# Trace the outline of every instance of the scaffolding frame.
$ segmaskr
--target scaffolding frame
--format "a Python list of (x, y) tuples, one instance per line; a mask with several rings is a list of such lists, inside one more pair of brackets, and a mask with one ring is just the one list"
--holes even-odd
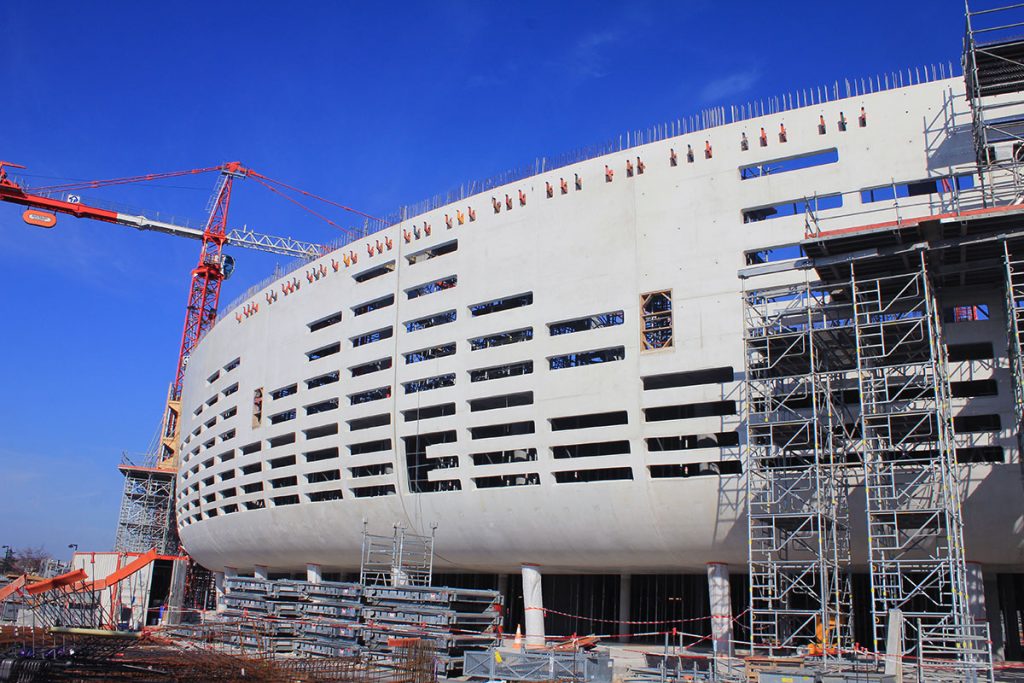
[(406, 529), (396, 524), (391, 536), (370, 534), (364, 521), (361, 554), (360, 583), (366, 586), (431, 586), (434, 554), (434, 528), (429, 536), (408, 533)]
[(155, 548), (159, 554), (176, 555), (179, 547), (174, 514), (175, 472), (155, 467), (155, 456), (148, 456), (145, 465), (135, 465), (125, 453), (119, 468), (125, 478), (114, 547), (115, 551), (121, 552), (144, 553)]
[(807, 281), (799, 285), (752, 291), (745, 294), (745, 421), (748, 427), (746, 460), (752, 650), (756, 654), (783, 655), (805, 646), (825, 659), (838, 656), (852, 644), (849, 556), (848, 490), (846, 454), (850, 440), (848, 425), (856, 422), (844, 406), (843, 393), (850, 385), (854, 361), (850, 351), (853, 334), (849, 304), (836, 303), (829, 291)]
[(1024, 159), (1024, 84), (1024, 40), (1019, 31), (1024, 22), (1024, 3), (975, 11), (965, 2), (965, 32), (962, 62), (967, 98), (971, 109), (973, 134), (979, 174), (987, 203), (991, 206), (1006, 203), (1020, 203), (1024, 198), (1024, 176), (1021, 172), (1021, 163)]
[(954, 668), (959, 681), (991, 680), (992, 671), (986, 624), (975, 624), (969, 616), (960, 491), (955, 457), (948, 371), (937, 306), (922, 250), (918, 268), (909, 273), (860, 280), (852, 267), (850, 286), (853, 300), (861, 416), (861, 450), (865, 491), (873, 622), (873, 650), (878, 651), (885, 640), (890, 610), (901, 610), (905, 624), (900, 652), (911, 653), (921, 661)]
[(1005, 291), (1005, 303), (1009, 358), (1014, 396), (1014, 406), (1016, 422), (1015, 428), (1020, 462), (1024, 468), (1024, 260), (1016, 255), (1011, 249), (1009, 243), (1004, 241)]

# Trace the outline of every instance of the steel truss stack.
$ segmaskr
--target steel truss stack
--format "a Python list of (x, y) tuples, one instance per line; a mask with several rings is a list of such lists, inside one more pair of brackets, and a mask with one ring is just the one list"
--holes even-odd
[(178, 544), (173, 511), (175, 483), (175, 472), (150, 466), (135, 466), (125, 457), (120, 469), (125, 479), (114, 549), (119, 552), (144, 553), (154, 549), (163, 554), (178, 554)]
[(845, 413), (843, 397), (854, 381), (848, 376), (854, 368), (852, 315), (849, 304), (835, 303), (829, 291), (806, 284), (747, 293), (745, 310), (747, 459), (746, 465), (751, 589), (751, 629), (754, 653), (773, 655), (791, 653), (796, 647), (809, 646), (827, 659), (851, 644), (849, 579), (846, 570), (849, 560), (846, 454), (853, 417)]

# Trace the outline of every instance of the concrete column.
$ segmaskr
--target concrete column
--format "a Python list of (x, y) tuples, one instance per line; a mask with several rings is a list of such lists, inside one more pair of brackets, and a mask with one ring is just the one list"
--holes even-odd
[(733, 656), (733, 637), (730, 580), (728, 566), (722, 563), (708, 563), (707, 568), (712, 634), (715, 651), (718, 655)]
[(971, 619), (976, 623), (984, 623), (986, 620), (986, 609), (982, 565), (975, 562), (967, 562), (966, 567), (968, 612)]
[(215, 611), (219, 614), (225, 610), (224, 595), (225, 597), (225, 572), (214, 572), (215, 591), (216, 599), (216, 606)]
[[(968, 611), (971, 619), (976, 624), (988, 623), (993, 654), (993, 659), (1001, 661), (1005, 656), (1005, 645), (1003, 637), (997, 586), (994, 576), (986, 583), (984, 576), (983, 567), (980, 563), (972, 562), (966, 562)], [(992, 600), (991, 606), (989, 602), (990, 596)], [(990, 612), (994, 618), (989, 618)]]
[(631, 608), (631, 583), (632, 576), (629, 574), (620, 574), (619, 613), (618, 633), (620, 637), (620, 642), (624, 642), (628, 640), (630, 633), (630, 624), (629, 624)]
[(525, 630), (525, 642), (527, 646), (543, 646), (545, 642), (545, 631), (542, 590), (542, 578), (538, 565), (523, 564), (522, 569)]
[(1002, 619), (1002, 609), (998, 581), (998, 577), (995, 573), (991, 573), (984, 579), (985, 603), (989, 626), (994, 661), (1005, 661), (1005, 637)]
[(318, 584), (322, 582), (322, 571), (319, 564), (307, 563), (306, 568), (307, 582), (315, 584)]
[(164, 623), (168, 625), (177, 625), (181, 623), (184, 604), (184, 597), (186, 581), (187, 567), (187, 562), (179, 560), (172, 562), (172, 575), (170, 588), (167, 603), (167, 609), (164, 616)]
[(255, 565), (254, 570), (254, 574), (256, 579), (265, 580), (269, 580), (269, 574), (268, 567), (261, 565)]

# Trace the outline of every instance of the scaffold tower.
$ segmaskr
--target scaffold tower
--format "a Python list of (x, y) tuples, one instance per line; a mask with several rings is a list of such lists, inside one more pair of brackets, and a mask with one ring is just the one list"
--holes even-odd
[(851, 644), (846, 451), (850, 440), (848, 430), (855, 420), (844, 407), (843, 395), (853, 381), (848, 375), (854, 369), (853, 334), (849, 303), (836, 302), (828, 290), (807, 284), (748, 292), (745, 302), (747, 456), (746, 460), (751, 594), (750, 621), (754, 653), (781, 656), (804, 646), (825, 658), (837, 655)]
[(148, 458), (143, 465), (135, 465), (125, 453), (119, 468), (125, 478), (114, 549), (120, 552), (143, 553), (155, 548), (160, 554), (177, 554), (179, 544), (175, 528), (173, 508), (176, 472), (155, 467), (155, 455)]
[(963, 681), (986, 679), (992, 673), (984, 625), (973, 624), (968, 612), (960, 486), (956, 469), (948, 376), (940, 323), (922, 252), (917, 271), (879, 278), (852, 279), (861, 416), (862, 446), (873, 619), (874, 651), (879, 651), (886, 640), (889, 610), (901, 610), (906, 626), (901, 651), (912, 653), (923, 661), (939, 659), (958, 667)]
[(431, 586), (434, 552), (434, 535), (420, 535), (408, 533), (406, 529), (396, 524), (391, 536), (370, 534), (364, 524), (361, 556), (360, 581), (363, 585), (418, 586)]
[(1016, 423), (1015, 429), (1019, 452), (1024, 454), (1024, 258), (1012, 249), (1009, 242), (1003, 242), (1004, 254), (1006, 297), (1005, 301), (1009, 356), (1014, 397), (1014, 404)]

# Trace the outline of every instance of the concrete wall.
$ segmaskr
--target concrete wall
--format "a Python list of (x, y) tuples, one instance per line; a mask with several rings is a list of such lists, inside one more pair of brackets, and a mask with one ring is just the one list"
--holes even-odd
[[(406, 221), (301, 268), (224, 315), (190, 359), (183, 395), (182, 457), (177, 504), (181, 539), (190, 554), (207, 567), (268, 565), (272, 570), (298, 570), (311, 561), (329, 570), (357, 568), (363, 519), (378, 533), (397, 522), (422, 532), (437, 522), (438, 565), (456, 570), (513, 572), (524, 562), (543, 564), (546, 570), (703, 571), (707, 560), (741, 564), (747, 559), (743, 477), (736, 474), (654, 478), (651, 466), (738, 460), (740, 447), (651, 451), (646, 438), (744, 431), (739, 417), (743, 356), (739, 269), (746, 265), (745, 251), (800, 241), (806, 232), (803, 214), (745, 224), (742, 210), (841, 192), (844, 206), (818, 214), (825, 229), (893, 220), (892, 202), (861, 203), (860, 189), (969, 169), (973, 157), (960, 80), (944, 80), (796, 110), (644, 145), (535, 176)], [(990, 493), (967, 498), (968, 555), (981, 563), (1019, 567), (1024, 561), (1020, 538), (1021, 493), (995, 465), (977, 465), (969, 470), (972, 489)], [(455, 466), (430, 472), (428, 480), (456, 482), (457, 490), (411, 493), (403, 438), (454, 430), (456, 440), (430, 446), (427, 457), (454, 456)], [(666, 350), (641, 350), (640, 294), (656, 290), (672, 291), (674, 344)], [(739, 167), (832, 149), (839, 151), (836, 164), (742, 180)], [(720, 367), (733, 367), (735, 380), (645, 392), (642, 377)], [(736, 400), (736, 414), (647, 422), (644, 408)], [(550, 323), (622, 310), (624, 324), (557, 336), (549, 335)], [(625, 410), (627, 424), (554, 432), (552, 418)], [(551, 370), (552, 356), (623, 346), (624, 360)], [(552, 447), (626, 440), (626, 454), (557, 460)], [(628, 467), (629, 480), (557, 483), (557, 472)], [(472, 383), (471, 370), (532, 360), (532, 374)], [(532, 405), (473, 412), (469, 400), (532, 391)], [(471, 351), (469, 339), (532, 327), (531, 341)], [(530, 292), (530, 306), (473, 317), (471, 305)], [(535, 461), (476, 466), (473, 453), (535, 449)], [(473, 428), (531, 421), (534, 433), (474, 440)], [(949, 196), (933, 195), (901, 207), (902, 216), (942, 212)], [(403, 354), (453, 341), (454, 355), (407, 365)], [(454, 373), (454, 386), (407, 394), (403, 383)], [(402, 412), (454, 402), (454, 415), (408, 421)], [(404, 323), (454, 310), (456, 322), (410, 332)], [(457, 286), (409, 300), (406, 290), (457, 275)], [(409, 255), (457, 240), (456, 252), (410, 264)], [(390, 326), (393, 337), (354, 349), (351, 338)], [(351, 406), (350, 395), (389, 386), (391, 397)], [(353, 377), (350, 368), (386, 357), (394, 360), (386, 370)], [(393, 294), (395, 304), (357, 317), (354, 307)], [(393, 261), (398, 268), (384, 276), (357, 283), (353, 276)], [(351, 446), (390, 439), (387, 450), (353, 455)], [(306, 352), (340, 342), (341, 352), (310, 362)], [(479, 478), (509, 474), (511, 487), (481, 488)], [(304, 381), (336, 370), (340, 381), (309, 389)], [(351, 421), (385, 415), (387, 424), (353, 431)], [(263, 424), (253, 428), (253, 395), (263, 390)], [(306, 407), (339, 398), (339, 408), (307, 416)], [(339, 312), (342, 321), (311, 333), (309, 324)], [(1011, 393), (1004, 375), (996, 401), (1007, 414)], [(389, 465), (390, 473), (355, 477), (364, 465)], [(311, 462), (307, 454), (335, 447), (338, 455)], [(627, 177), (626, 161), (645, 163), (645, 173)], [(295, 383), (297, 393), (274, 400), (270, 392)], [(297, 417), (272, 425), (270, 417), (293, 409)], [(309, 482), (319, 472), (340, 473), (337, 480)], [(339, 491), (341, 499), (315, 502), (322, 491)], [(324, 425), (338, 425), (337, 435), (314, 436)], [(272, 488), (271, 481), (291, 476), (296, 485)], [(271, 461), (295, 455), (295, 464), (274, 468)], [(1011, 440), (1006, 438), (1008, 466), (1017, 467)], [(295, 442), (276, 446), (274, 438), (295, 434)], [(866, 128), (856, 122), (862, 106), (868, 116)], [(847, 117), (847, 131), (836, 129), (841, 112)], [(768, 134), (766, 148), (757, 141), (762, 125)], [(352, 252), (359, 261), (346, 267), (343, 256)], [(787, 142), (779, 142), (780, 123), (786, 125)], [(286, 294), (293, 277), (300, 288)]]

